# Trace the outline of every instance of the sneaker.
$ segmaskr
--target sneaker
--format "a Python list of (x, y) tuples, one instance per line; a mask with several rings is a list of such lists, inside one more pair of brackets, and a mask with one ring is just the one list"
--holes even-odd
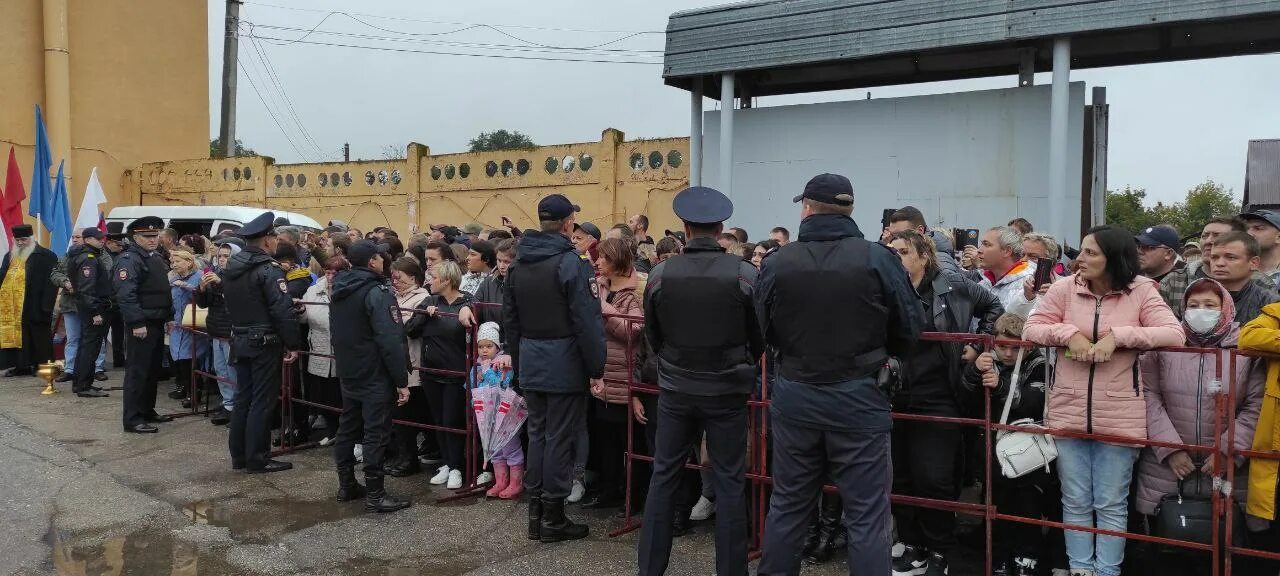
[(429, 480), (429, 484), (434, 485), (444, 485), (449, 479), (451, 471), (447, 465), (439, 467), (436, 475)]
[(363, 462), (363, 453), (361, 444), (355, 444), (353, 450), (354, 458), (356, 462)]
[(580, 480), (574, 480), (572, 484), (570, 495), (565, 499), (569, 503), (577, 503), (582, 500), (585, 494), (585, 486)]
[(319, 445), (323, 447), (327, 447), (333, 443), (333, 438), (326, 436), (319, 441)]
[(901, 555), (893, 560), (892, 565), (892, 576), (917, 576), (924, 575), (929, 568), (930, 558), (927, 550), (913, 546), (905, 546)]
[(998, 560), (993, 562), (992, 572), (992, 576), (1010, 576), (1010, 563), (1006, 560)]
[(895, 542), (891, 548), (891, 557), (896, 559), (902, 556), (906, 548), (905, 544), (901, 542)]
[(54, 380), (55, 383), (62, 383), (71, 382), (74, 378), (74, 374), (70, 372), (63, 372), (59, 377)]
[(701, 521), (706, 520), (715, 514), (715, 502), (708, 499), (704, 496), (700, 496), (699, 500), (692, 509), (690, 516), (690, 520), (695, 521)]
[(1070, 569), (1068, 573), (1071, 576), (1095, 576), (1094, 570), (1084, 569)]
[(927, 570), (924, 572), (925, 576), (948, 576), (948, 563), (945, 557), (941, 553), (934, 552), (929, 556)]
[(1070, 576), (1070, 570), (1063, 568), (1055, 568), (1051, 570), (1051, 576)]
[(1038, 576), (1039, 572), (1037, 569), (1038, 561), (1036, 558), (1024, 557), (1014, 557), (1008, 572), (1009, 576)]
[(493, 481), (494, 477), (493, 473), (488, 471), (484, 471), (478, 476), (476, 480), (476, 484), (479, 485), (487, 484)]
[(442, 456), (438, 453), (420, 454), (418, 457), (420, 463), (425, 466), (435, 464), (440, 464), (443, 460)]
[(450, 470), (448, 476), (446, 488), (455, 490), (461, 488), (463, 485), (463, 480), (461, 470)]
[(97, 371), (94, 378), (97, 381), (104, 381), (108, 380), (107, 374), (103, 371)]

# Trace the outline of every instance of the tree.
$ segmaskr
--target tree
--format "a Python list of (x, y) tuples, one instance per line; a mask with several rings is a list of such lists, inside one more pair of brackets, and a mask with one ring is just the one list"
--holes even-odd
[(1146, 190), (1127, 187), (1121, 191), (1109, 191), (1106, 202), (1106, 220), (1108, 224), (1119, 226), (1136, 233), (1150, 226), (1161, 224), (1171, 224), (1183, 237), (1198, 234), (1206, 221), (1216, 217), (1240, 214), (1241, 206), (1224, 186), (1211, 180), (1207, 180), (1188, 191), (1183, 201), (1170, 204), (1159, 202), (1153, 207), (1145, 207), (1143, 203), (1146, 197)]
[(504, 150), (525, 150), (534, 148), (536, 145), (530, 137), (517, 131), (498, 130), (491, 132), (484, 132), (469, 141), (469, 152), (480, 152)]
[(404, 146), (388, 145), (384, 145), (381, 149), (381, 156), (383, 160), (404, 160), (406, 157), (406, 150)]
[(1199, 233), (1202, 226), (1209, 220), (1216, 217), (1233, 216), (1240, 214), (1241, 206), (1224, 186), (1211, 180), (1207, 181), (1198, 185), (1188, 192), (1183, 206), (1184, 218), (1183, 226), (1178, 227), (1184, 235)]
[[(234, 149), (233, 155), (237, 157), (246, 156), (259, 156), (254, 150), (245, 147), (243, 143), (240, 139), (236, 139)], [(210, 158), (222, 158), (220, 138), (213, 138), (210, 142)]]
[(1145, 189), (1134, 189), (1127, 186), (1121, 191), (1109, 191), (1106, 197), (1105, 216), (1108, 224), (1132, 231), (1144, 229), (1150, 225), (1151, 216), (1143, 204), (1146, 194)]

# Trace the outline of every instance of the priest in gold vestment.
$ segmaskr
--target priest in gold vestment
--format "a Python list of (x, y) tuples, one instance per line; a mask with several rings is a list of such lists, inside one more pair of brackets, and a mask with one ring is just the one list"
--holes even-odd
[(50, 281), (50, 276), (57, 264), (57, 258), (53, 252), (37, 244), (32, 237), (34, 232), (30, 225), (17, 225), (12, 227), (14, 246), (4, 257), (0, 270), (0, 367), (5, 369), (4, 375), (31, 375), (39, 364), (53, 360), (52, 330), (53, 312), (56, 290)]

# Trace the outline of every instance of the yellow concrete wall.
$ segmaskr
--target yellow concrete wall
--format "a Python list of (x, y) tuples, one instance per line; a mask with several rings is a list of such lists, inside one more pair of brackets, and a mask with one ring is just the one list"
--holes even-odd
[[(71, 169), (68, 187), (72, 219), (78, 210), (90, 172), (94, 166), (111, 205), (136, 204), (136, 186), (129, 185), (126, 172), (142, 163), (207, 155), (210, 105), (208, 95), (207, 5), (199, 2), (164, 0), (67, 0), (71, 111)], [(45, 104), (42, 0), (3, 0), (0, 7), (0, 113), (0, 185), (4, 183), (9, 146), (15, 146), (25, 188), (30, 190), (35, 136), (34, 105)], [(55, 152), (54, 171), (60, 159)]]
[(268, 158), (175, 161), (140, 165), (132, 183), (143, 205), (210, 205), (229, 204), (266, 207), (304, 213), (323, 223), (336, 218), (366, 231), (376, 226), (389, 226), (403, 233), (435, 223), (461, 225), (474, 221), (495, 228), (505, 215), (521, 228), (536, 227), (536, 203), (547, 194), (562, 193), (583, 208), (580, 219), (597, 223), (604, 229), (639, 212), (650, 216), (652, 230), (659, 232), (678, 223), (670, 209), (673, 195), (688, 185), (688, 138), (625, 141), (622, 133), (608, 128), (599, 142), (542, 146), (527, 150), (432, 155), (425, 145), (409, 143), (406, 160), (308, 164), (276, 164)]

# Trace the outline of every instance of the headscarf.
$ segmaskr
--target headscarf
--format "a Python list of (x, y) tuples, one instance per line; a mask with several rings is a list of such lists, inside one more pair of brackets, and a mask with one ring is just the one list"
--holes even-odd
[[(1218, 282), (1209, 278), (1201, 278), (1190, 283), (1184, 293), (1180, 307), (1180, 317), (1184, 318), (1182, 322), (1187, 339), (1189, 345), (1202, 347), (1215, 347), (1228, 334), (1234, 324), (1235, 312), (1235, 305), (1229, 292)], [(1187, 299), (1193, 292), (1202, 291), (1207, 282), (1208, 287), (1218, 294), (1222, 300), (1221, 313), (1218, 323), (1211, 332), (1204, 334), (1197, 333), (1186, 323), (1185, 316), (1187, 308)]]

